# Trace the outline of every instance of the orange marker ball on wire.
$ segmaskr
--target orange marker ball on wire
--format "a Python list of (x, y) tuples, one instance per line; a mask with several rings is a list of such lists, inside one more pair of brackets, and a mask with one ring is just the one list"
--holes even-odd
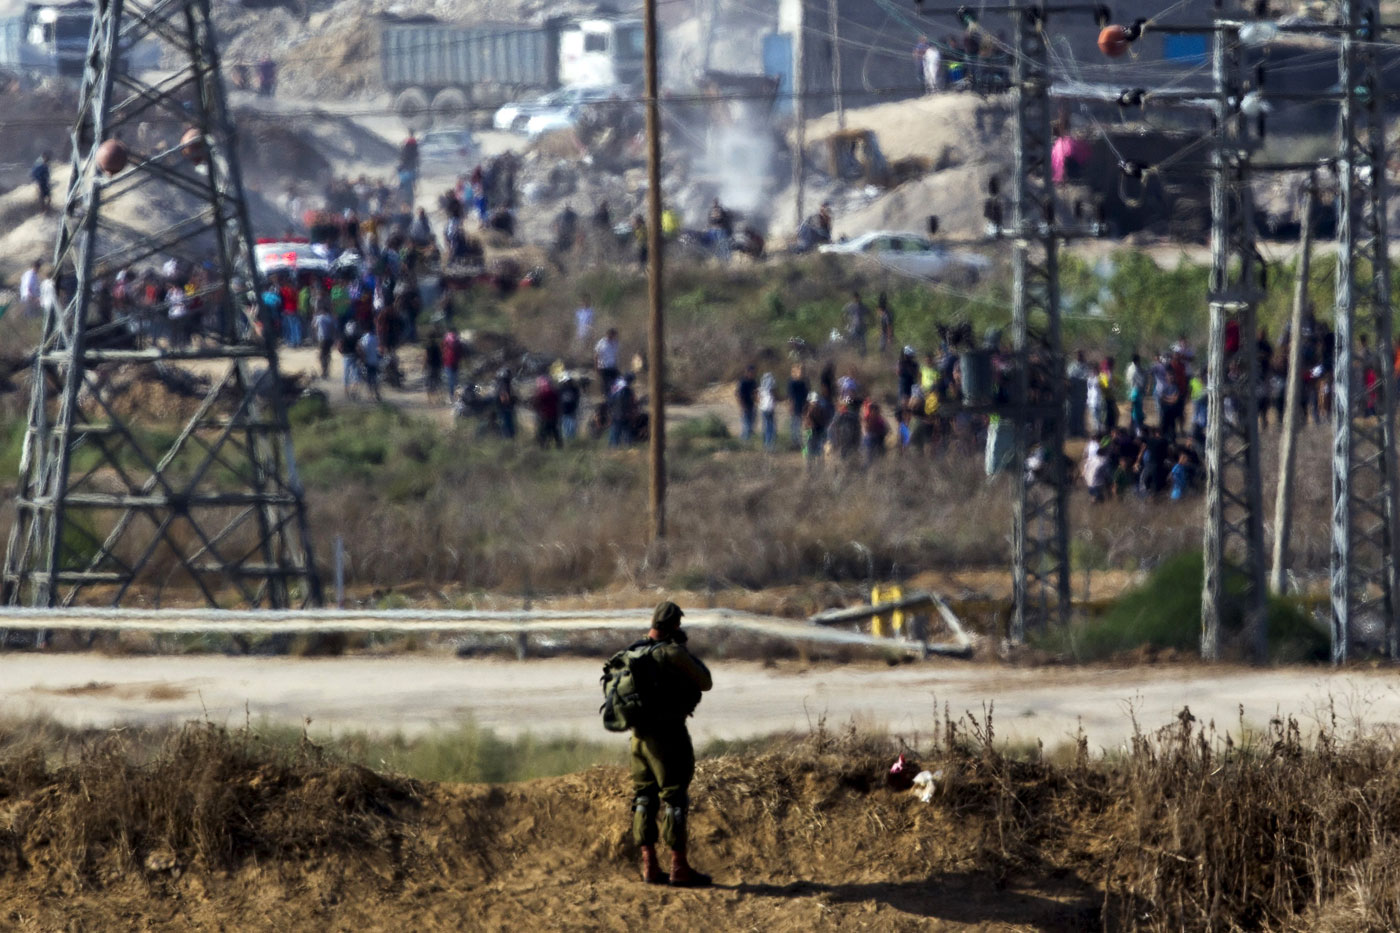
[(1127, 29), (1121, 25), (1110, 25), (1103, 28), (1099, 35), (1097, 44), (1101, 52), (1106, 56), (1112, 58), (1120, 57), (1128, 50), (1130, 43)]
[(125, 146), (119, 139), (106, 139), (98, 148), (96, 155), (96, 162), (98, 166), (105, 174), (112, 176), (121, 172), (128, 163), (129, 153)]

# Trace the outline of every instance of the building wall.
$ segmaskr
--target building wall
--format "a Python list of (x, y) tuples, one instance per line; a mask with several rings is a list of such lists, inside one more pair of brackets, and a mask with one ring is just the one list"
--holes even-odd
[[(809, 118), (835, 110), (838, 43), (843, 97), (847, 108), (912, 97), (922, 93), (921, 74), (911, 52), (922, 33), (940, 45), (965, 33), (953, 14), (919, 15), (910, 0), (835, 0), (840, 29), (831, 29), (832, 0), (778, 0), (778, 34), (794, 45), (799, 33), (805, 43), (805, 79)], [(1186, 0), (1146, 34), (1120, 59), (1107, 59), (1096, 46), (1100, 28), (1088, 13), (1056, 13), (1050, 24), (1052, 70), (1059, 77), (1115, 88), (1207, 89), (1211, 82), (1208, 37), (1174, 34), (1164, 27), (1174, 23), (1206, 24), (1217, 14), (1211, 0)], [(1273, 48), (1267, 52), (1270, 88), (1297, 90), (1331, 85), (1336, 79), (1335, 54), (1325, 48)], [(1160, 12), (1160, 0), (1130, 0), (1112, 5), (1114, 22), (1125, 24)], [(1014, 31), (1006, 15), (987, 14), (979, 18), (980, 27), (1009, 44)], [(770, 41), (764, 46), (762, 68), (769, 74), (782, 75), (781, 46)], [(1324, 120), (1327, 108), (1304, 109), (1312, 125)], [(1400, 76), (1400, 68), (1386, 67), (1386, 77)]]

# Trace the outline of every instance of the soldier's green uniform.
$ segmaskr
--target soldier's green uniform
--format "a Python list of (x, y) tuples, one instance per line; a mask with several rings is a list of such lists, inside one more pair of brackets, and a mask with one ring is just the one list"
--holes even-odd
[(660, 839), (675, 852), (685, 853), (687, 839), (686, 820), (689, 807), (688, 790), (695, 768), (694, 751), (685, 721), (700, 702), (701, 693), (712, 688), (711, 672), (685, 647), (686, 635), (679, 630), (680, 609), (668, 601), (657, 608), (653, 623), (653, 636), (643, 642), (656, 645), (651, 654), (658, 668), (662, 694), (657, 724), (644, 730), (634, 730), (630, 743), (631, 757), (630, 768), (634, 794), (633, 832), (638, 846), (653, 847), (658, 840), (657, 821), (660, 815)]

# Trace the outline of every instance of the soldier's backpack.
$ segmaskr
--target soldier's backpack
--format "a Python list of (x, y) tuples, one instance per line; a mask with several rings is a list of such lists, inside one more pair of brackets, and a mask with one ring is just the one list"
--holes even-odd
[(648, 640), (641, 640), (616, 653), (605, 664), (601, 680), (604, 699), (600, 711), (605, 729), (614, 732), (625, 732), (640, 728), (645, 729), (655, 718), (660, 697), (660, 669), (652, 654), (659, 643)]

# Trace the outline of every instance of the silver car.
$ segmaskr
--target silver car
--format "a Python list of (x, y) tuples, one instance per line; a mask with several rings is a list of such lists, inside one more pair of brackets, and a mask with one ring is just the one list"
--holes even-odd
[(582, 105), (615, 98), (621, 99), (628, 94), (628, 89), (620, 86), (572, 86), (560, 89), (530, 100), (508, 103), (497, 110), (493, 119), (493, 126), (498, 130), (526, 133), (533, 118), (540, 115), (548, 116), (556, 122), (561, 114), (570, 114)]
[(965, 250), (954, 251), (917, 233), (882, 231), (873, 231), (836, 243), (820, 246), (819, 252), (828, 254), (865, 256), (892, 270), (920, 278), (933, 279), (949, 277), (976, 278), (990, 269), (992, 264), (987, 257)]
[(468, 163), (476, 159), (479, 153), (479, 149), (475, 140), (468, 129), (436, 129), (425, 132), (419, 140), (418, 149), (420, 163), (453, 163), (457, 164)]

